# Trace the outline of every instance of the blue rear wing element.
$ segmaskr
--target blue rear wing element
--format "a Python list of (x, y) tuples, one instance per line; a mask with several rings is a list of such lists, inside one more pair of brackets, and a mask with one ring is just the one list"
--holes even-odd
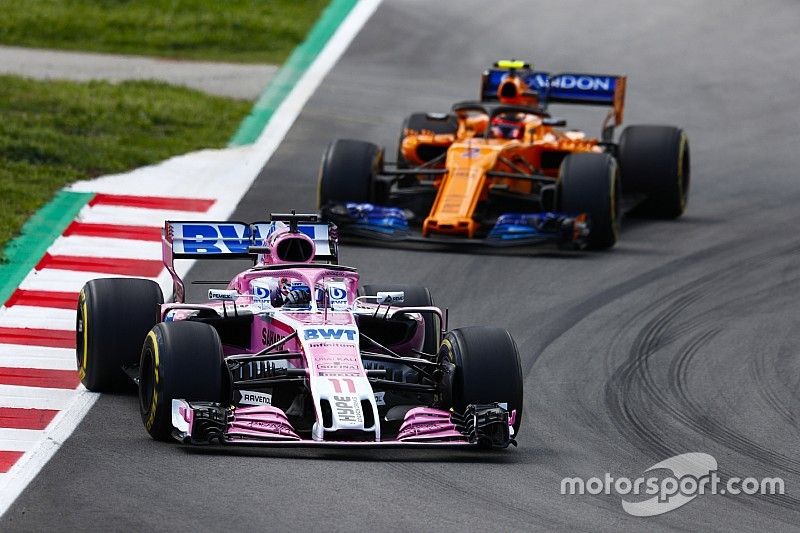
[[(249, 224), (241, 222), (185, 221), (166, 221), (164, 231), (164, 241), (171, 249), (172, 259), (231, 259), (253, 257), (248, 247), (262, 245), (265, 238), (277, 230), (289, 227), (286, 223), (280, 221), (272, 222), (257, 222)], [(315, 260), (331, 261), (335, 259), (335, 243), (331, 244), (331, 232), (328, 223), (299, 223), (298, 230), (311, 238), (314, 242), (316, 251)]]
[(617, 126), (622, 122), (626, 80), (625, 76), (578, 73), (564, 73), (552, 75), (545, 71), (524, 70), (490, 69), (484, 73), (481, 95), (483, 101), (498, 101), (498, 90), (502, 82), (509, 76), (519, 76), (531, 90), (537, 93), (541, 107), (546, 108), (548, 104), (555, 103), (581, 104), (613, 107)]

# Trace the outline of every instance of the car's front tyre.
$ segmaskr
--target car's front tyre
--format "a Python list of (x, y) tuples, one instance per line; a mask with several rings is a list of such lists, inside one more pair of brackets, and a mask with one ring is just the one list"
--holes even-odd
[(141, 352), (139, 386), (140, 413), (146, 429), (153, 439), (165, 441), (172, 439), (172, 399), (195, 401), (222, 402), (223, 398), (223, 352), (219, 335), (212, 326), (199, 322), (179, 321), (158, 324), (148, 333)]

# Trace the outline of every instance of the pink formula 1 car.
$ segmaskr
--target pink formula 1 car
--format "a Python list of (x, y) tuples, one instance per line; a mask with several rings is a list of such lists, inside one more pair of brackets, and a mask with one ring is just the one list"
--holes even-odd
[[(247, 224), (231, 222), (166, 222), (163, 237), (164, 261), (175, 282), (174, 303), (164, 303), (159, 285), (146, 279), (99, 279), (88, 282), (80, 293), (77, 317), (77, 356), (80, 378), (88, 390), (112, 392), (130, 387), (130, 377), (138, 385), (141, 415), (147, 431), (155, 439), (197, 444), (319, 445), (338, 446), (457, 446), (506, 447), (514, 441), (522, 417), (523, 383), (518, 350), (507, 330), (488, 327), (472, 327), (447, 331), (447, 316), (433, 304), (427, 288), (395, 285), (360, 285), (356, 269), (338, 265), (335, 226), (318, 222), (315, 215), (273, 215), (270, 222)], [(207, 303), (184, 303), (184, 284), (174, 269), (174, 258), (234, 258), (254, 256), (256, 265), (234, 277), (225, 289), (209, 289)]]

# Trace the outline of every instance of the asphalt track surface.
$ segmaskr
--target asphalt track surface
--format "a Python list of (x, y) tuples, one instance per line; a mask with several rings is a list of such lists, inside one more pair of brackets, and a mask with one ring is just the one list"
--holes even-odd
[[(476, 96), (480, 69), (498, 57), (530, 57), (542, 68), (629, 74), (627, 122), (681, 124), (690, 136), (693, 161), (692, 193), (687, 215), (678, 222), (625, 221), (622, 242), (612, 252), (575, 255), (540, 254), (530, 257), (499, 257), (344, 247), (342, 261), (359, 267), (366, 282), (415, 282), (432, 287), (437, 303), (450, 308), (451, 327), (486, 323), (508, 327), (520, 346), (525, 372), (525, 414), (518, 448), (492, 454), (409, 451), (262, 451), (237, 454), (199, 452), (151, 441), (142, 428), (134, 397), (103, 396), (71, 437), (0, 522), (0, 530), (393, 530), (676, 529), (773, 531), (797, 529), (800, 522), (800, 313), (800, 194), (797, 87), (800, 77), (800, 7), (795, 1), (549, 2), (441, 2), (385, 1), (313, 98), (239, 208), (236, 217), (246, 220), (289, 208), (313, 209), (318, 160), (326, 144), (338, 136), (372, 139), (394, 148), (402, 116), (417, 110), (445, 111), (451, 102)], [(786, 484), (785, 496), (702, 495), (682, 508), (657, 517), (633, 518), (622, 512), (619, 495), (562, 496), (558, 489), (564, 476), (638, 476), (653, 464), (676, 454), (695, 451), (716, 456), (721, 476), (782, 476)], [(230, 274), (231, 265), (214, 263), (195, 269), (194, 276), (209, 279)]]

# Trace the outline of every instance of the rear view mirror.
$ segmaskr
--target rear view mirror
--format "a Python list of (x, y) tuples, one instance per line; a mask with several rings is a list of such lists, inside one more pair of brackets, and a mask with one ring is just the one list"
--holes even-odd
[(567, 125), (567, 121), (563, 118), (551, 117), (546, 117), (542, 119), (542, 124), (548, 126), (563, 127)]
[(377, 292), (377, 300), (378, 304), (385, 305), (391, 305), (400, 304), (404, 302), (404, 291), (392, 291), (390, 292)]

